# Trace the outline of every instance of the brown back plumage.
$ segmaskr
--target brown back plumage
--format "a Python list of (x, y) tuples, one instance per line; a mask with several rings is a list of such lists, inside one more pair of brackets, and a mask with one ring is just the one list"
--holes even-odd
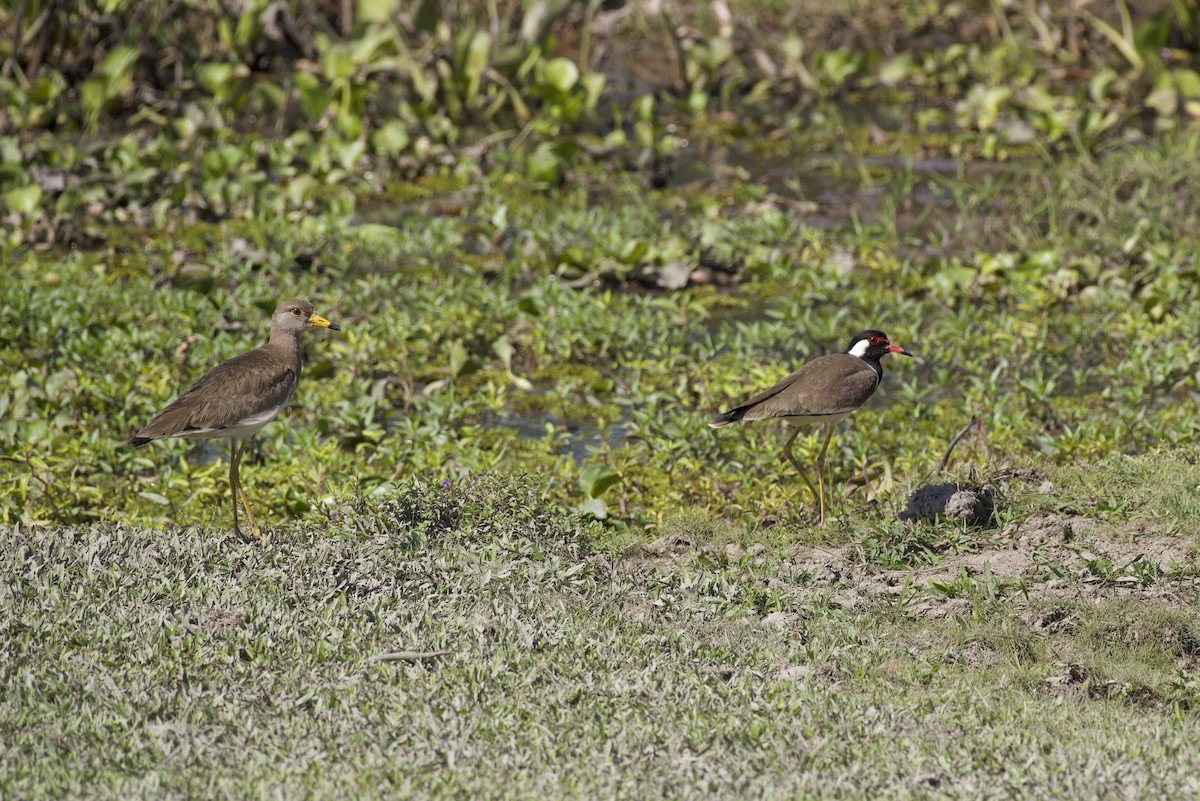
[(297, 385), (301, 369), (300, 332), (314, 325), (338, 330), (336, 326), (314, 314), (312, 303), (301, 299), (291, 299), (280, 304), (273, 313), (270, 340), (266, 344), (221, 364), (206, 374), (178, 398), (156, 414), (144, 428), (127, 441), (136, 448), (165, 437), (204, 438), (227, 436), (244, 437), (266, 424), (286, 405)]
[(731, 410), (714, 418), (710, 425), (714, 427), (723, 427), (734, 421), (787, 417), (812, 417), (844, 415), (860, 407), (872, 395), (881, 377), (867, 361), (847, 353), (834, 353), (812, 360), (773, 386)]
[(290, 398), (298, 382), (300, 368), (298, 342), (295, 354), (269, 343), (223, 363), (205, 375), (177, 399), (157, 413), (146, 426), (127, 442), (137, 448), (157, 439), (178, 436), (188, 437), (225, 436), (223, 432), (244, 420), (282, 407)]

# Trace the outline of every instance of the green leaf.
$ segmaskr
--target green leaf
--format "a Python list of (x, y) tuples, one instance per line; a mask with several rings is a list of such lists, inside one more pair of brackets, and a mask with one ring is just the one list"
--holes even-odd
[[(30, 102), (39, 105), (49, 105), (60, 93), (62, 86), (49, 76), (43, 75), (34, 84), (30, 90), (29, 98)], [(59, 77), (56, 73), (54, 77)]]
[(1185, 69), (1178, 69), (1171, 72), (1175, 84), (1180, 94), (1183, 98), (1191, 100), (1200, 98), (1200, 74), (1194, 71)]
[(542, 142), (526, 157), (526, 171), (529, 178), (535, 181), (552, 184), (557, 182), (561, 177), (564, 165), (550, 143)]
[(208, 63), (198, 66), (196, 74), (198, 83), (211, 94), (216, 95), (220, 93), (232, 76), (234, 71), (234, 65), (227, 63)]
[(523, 313), (530, 316), (539, 316), (541, 313), (541, 305), (537, 297), (530, 295), (525, 295), (518, 300), (517, 309)]
[(153, 503), (164, 506), (170, 506), (170, 500), (161, 494), (147, 491), (142, 491), (137, 494), (143, 498)]
[(506, 368), (510, 368), (513, 357), (515, 353), (515, 348), (506, 337), (502, 337), (493, 343), (492, 349), (501, 360)]
[(331, 95), (322, 84), (317, 76), (304, 72), (295, 72), (293, 75), (294, 85), (300, 98), (301, 104), (307, 116), (314, 120), (319, 119), (328, 107), (331, 101)]
[(107, 99), (107, 81), (102, 78), (95, 77), (85, 80), (80, 86), (80, 102), (89, 121), (89, 125), (93, 124), (100, 113)]
[(467, 364), (469, 359), (469, 354), (466, 348), (461, 341), (456, 341), (451, 347), (449, 357), (450, 377), (457, 377), (463, 370)]
[(606, 76), (599, 73), (589, 73), (581, 79), (585, 92), (585, 104), (588, 109), (594, 109), (597, 105), (600, 99), (606, 84)]
[(345, 170), (349, 172), (354, 171), (359, 160), (364, 154), (366, 150), (366, 142), (362, 139), (356, 139), (356, 140), (345, 142), (338, 145), (333, 152), (335, 158), (340, 166)]
[(126, 76), (138, 59), (139, 51), (132, 47), (124, 46), (115, 48), (107, 53), (99, 65), (99, 73), (107, 77), (112, 81)]
[(879, 69), (878, 75), (880, 83), (886, 86), (892, 86), (910, 78), (915, 73), (916, 62), (912, 54), (906, 53), (886, 61)]
[(597, 498), (591, 498), (578, 505), (577, 510), (582, 514), (588, 514), (599, 520), (607, 519), (608, 513), (608, 505), (603, 499)]
[(481, 31), (476, 31), (470, 38), (467, 45), (461, 67), (462, 74), (465, 79), (465, 87), (464, 94), (466, 102), (471, 102), (477, 94), (482, 75), (488, 64), (491, 47), (491, 36)]
[(3, 194), (4, 203), (8, 208), (22, 215), (30, 215), (37, 211), (43, 194), (40, 186), (36, 184), (29, 185), (9, 190)]
[(348, 80), (354, 76), (357, 70), (349, 46), (338, 44), (330, 47), (326, 52), (322, 60), (322, 71), (326, 78), (331, 82)]
[(394, 120), (386, 123), (373, 132), (370, 137), (370, 142), (375, 151), (382, 154), (392, 156), (398, 155), (408, 147), (410, 140), (406, 125), (401, 122)]
[(625, 264), (633, 264), (639, 262), (649, 251), (649, 244), (643, 241), (637, 240), (630, 240), (625, 243), (618, 260)]
[(580, 484), (584, 491), (592, 498), (598, 498), (608, 489), (622, 480), (622, 476), (605, 465), (592, 465), (580, 472)]
[(569, 59), (560, 57), (552, 59), (545, 64), (544, 71), (544, 79), (546, 84), (561, 94), (567, 94), (578, 83), (580, 75), (578, 68), (574, 62)]
[(441, 17), (441, 0), (420, 0), (412, 14), (412, 25), (418, 31), (428, 33), (433, 31)]
[(356, 14), (358, 21), (365, 23), (378, 23), (385, 22), (391, 18), (397, 6), (397, 0), (356, 0)]

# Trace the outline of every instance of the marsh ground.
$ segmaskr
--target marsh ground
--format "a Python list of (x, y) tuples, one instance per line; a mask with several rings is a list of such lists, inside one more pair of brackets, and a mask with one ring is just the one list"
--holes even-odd
[[(220, 28), (221, 4), (111, 4), (126, 34), (66, 19), (90, 11), (22, 3), (28, 48), (2, 54), (0, 342), (0, 797), (519, 797), (1166, 798), (1196, 795), (1197, 599), (1196, 331), (1200, 328), (1200, 95), (1193, 4), (1142, 3), (1073, 13), (1028, 3), (854, 3), (838, 8), (705, 4), (573, 4), (527, 37), (522, 15), (546, 3), (494, 3), (486, 26), (454, 3), (380, 17), (380, 3), (354, 3), (361, 25), (336, 18), (348, 5), (294, 4), (289, 52), (252, 8), (235, 30)], [(308, 337), (305, 375), (291, 408), (259, 437), (241, 472), (269, 539), (261, 547), (231, 534), (221, 450), (178, 442), (135, 453), (120, 441), (208, 367), (263, 340), (268, 310), (291, 295), (309, 296), (343, 331)], [(866, 327), (881, 327), (922, 359), (891, 364), (876, 398), (838, 430), (829, 458), (836, 514), (818, 527), (803, 488), (778, 459), (781, 432), (766, 424), (711, 431), (707, 417)], [(914, 489), (947, 481), (989, 488), (995, 515), (981, 526), (897, 520)], [(972, 420), (945, 470), (935, 468), (952, 438)], [(803, 458), (820, 445), (816, 432), (797, 441)]]
[[(1200, 652), (1195, 549), (1197, 467), (1160, 456), (1106, 460), (1086, 472), (1026, 470), (1003, 481), (1006, 521), (985, 533), (924, 524), (881, 538), (890, 525), (882, 514), (850, 515), (820, 534), (832, 542), (814, 547), (803, 530), (763, 536), (726, 522), (689, 514), (668, 519), (655, 540), (614, 546), (605, 529), (544, 502), (541, 485), (509, 476), (471, 479), (456, 487), (411, 483), (384, 499), (347, 501), (331, 516), (278, 527), (265, 548), (201, 525), (155, 532), (122, 524), (30, 530), (10, 545), (3, 557), (7, 691), (0, 709), (7, 737), (2, 763), (6, 794), (105, 797), (221, 796), (556, 797), (1088, 798), (1186, 797), (1196, 792), (1196, 667)], [(886, 558), (901, 558), (906, 568), (881, 567)]]

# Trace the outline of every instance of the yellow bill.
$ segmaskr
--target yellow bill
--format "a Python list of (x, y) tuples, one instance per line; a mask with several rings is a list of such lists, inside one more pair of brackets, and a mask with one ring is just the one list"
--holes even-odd
[(308, 322), (312, 325), (318, 327), (327, 328), (334, 331), (340, 330), (338, 326), (327, 319), (315, 313), (309, 317)]

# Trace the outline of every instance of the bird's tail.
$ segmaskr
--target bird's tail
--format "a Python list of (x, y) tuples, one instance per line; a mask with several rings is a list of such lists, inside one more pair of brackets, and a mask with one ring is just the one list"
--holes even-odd
[(742, 418), (742, 409), (735, 409), (714, 417), (708, 424), (711, 428), (722, 428)]
[(152, 442), (154, 438), (142, 436), (133, 436), (126, 441), (127, 444), (135, 448), (140, 448)]

